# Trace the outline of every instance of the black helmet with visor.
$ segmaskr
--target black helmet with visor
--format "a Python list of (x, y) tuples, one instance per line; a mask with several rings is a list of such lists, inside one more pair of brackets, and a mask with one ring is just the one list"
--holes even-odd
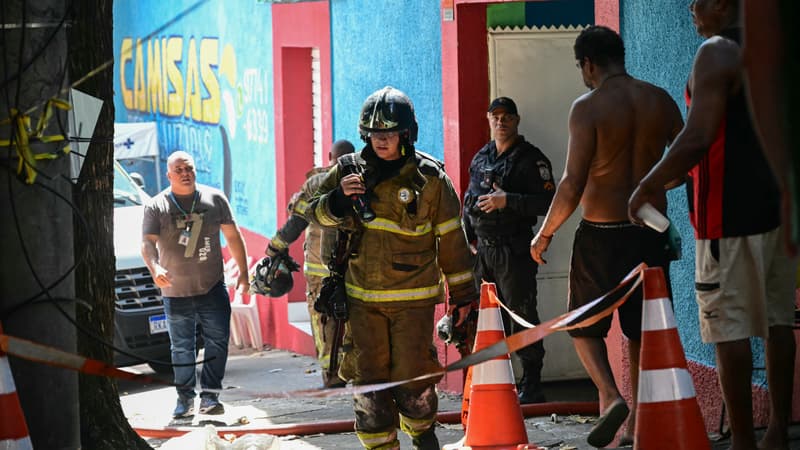
[(413, 103), (405, 93), (391, 86), (387, 86), (371, 94), (363, 104), (359, 121), (359, 131), (362, 138), (366, 143), (372, 132), (389, 132), (396, 131), (412, 145), (417, 139), (418, 128), (415, 116)]

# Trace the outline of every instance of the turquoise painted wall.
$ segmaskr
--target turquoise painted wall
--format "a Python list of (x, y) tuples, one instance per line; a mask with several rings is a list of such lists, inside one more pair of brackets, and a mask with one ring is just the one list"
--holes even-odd
[[(627, 51), (626, 62), (629, 72), (636, 77), (653, 83), (667, 90), (673, 97), (685, 115), (686, 111), (684, 91), (695, 53), (702, 40), (696, 33), (688, 8), (689, 0), (662, 0), (655, 2), (648, 0), (621, 0), (621, 30)], [(688, 218), (687, 203), (684, 186), (669, 192), (669, 218), (678, 226), (683, 238), (683, 259), (672, 264), (671, 272), (675, 311), (678, 329), (688, 359), (710, 366), (715, 366), (714, 349), (712, 345), (702, 343), (699, 334), (699, 325), (694, 286), (694, 259), (695, 255), (694, 232)], [(760, 339), (754, 339), (754, 356), (762, 354), (762, 343)], [(764, 383), (764, 371), (754, 371), (754, 383)], [(759, 355), (753, 364), (763, 367), (763, 361)]]
[[(165, 159), (172, 151), (180, 149), (190, 152), (196, 159), (198, 182), (220, 188), (227, 192), (239, 224), (262, 235), (271, 235), (275, 229), (275, 169), (271, 12), (271, 3), (237, 1), (235, 8), (223, 1), (164, 0), (116, 0), (114, 4), (115, 108), (117, 122), (157, 121), (161, 160), (159, 170), (166, 173)], [(135, 47), (129, 57), (122, 52), (124, 43), (131, 43)]]
[(387, 85), (393, 86), (408, 94), (415, 106), (419, 130), (418, 148), (438, 158), (443, 159), (443, 138), (441, 62), (441, 42), (439, 2), (427, 0), (331, 0), (333, 132), (334, 139), (349, 139), (360, 149), (361, 143), (357, 126), (362, 103), (369, 94)]

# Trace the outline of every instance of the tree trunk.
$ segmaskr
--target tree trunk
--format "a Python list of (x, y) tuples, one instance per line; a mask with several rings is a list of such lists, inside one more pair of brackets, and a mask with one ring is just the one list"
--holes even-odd
[[(115, 261), (113, 243), (113, 175), (114, 146), (113, 63), (109, 65), (75, 88), (104, 101), (75, 192), (75, 200), (89, 227), (91, 234), (75, 233), (75, 249), (88, 249), (83, 269), (76, 273), (76, 290), (78, 298), (88, 301), (94, 308), (90, 311), (81, 308), (78, 312), (78, 321), (110, 344), (114, 340), (114, 289)], [(149, 445), (133, 431), (122, 411), (116, 380), (110, 378), (80, 375), (81, 444), (83, 449), (150, 449)], [(113, 0), (75, 0), (73, 4), (73, 26), (69, 32), (70, 53), (69, 64), (71, 78), (76, 81), (82, 79), (93, 70), (113, 60)], [(78, 338), (79, 354), (108, 362), (112, 361), (112, 349), (81, 333)]]

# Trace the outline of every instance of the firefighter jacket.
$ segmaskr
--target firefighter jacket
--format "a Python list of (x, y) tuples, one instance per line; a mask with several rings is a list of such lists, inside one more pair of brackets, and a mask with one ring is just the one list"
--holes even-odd
[(328, 267), (332, 249), (336, 239), (336, 230), (320, 226), (314, 223), (310, 223), (306, 220), (305, 216), (309, 206), (309, 202), (326, 176), (328, 168), (315, 168), (307, 173), (307, 178), (299, 191), (293, 195), (288, 207), (290, 217), (270, 241), (270, 245), (277, 250), (286, 250), (299, 236), (305, 229), (304, 256), (304, 277), (318, 277), (323, 278), (329, 274)]
[[(532, 228), (537, 222), (537, 216), (546, 214), (555, 192), (555, 187), (550, 160), (538, 148), (526, 141), (523, 136), (519, 136), (517, 141), (513, 147), (498, 155), (495, 142), (491, 141), (478, 151), (471, 162), (469, 169), (470, 180), (464, 201), (464, 213), (465, 229), (470, 242), (479, 237), (501, 240), (516, 237), (521, 237), (529, 241), (533, 234)], [(497, 183), (506, 193), (507, 204), (504, 209), (485, 213), (476, 206), (479, 197), (490, 192), (493, 183)]]
[(353, 214), (334, 214), (336, 195), (346, 200), (339, 185), (344, 174), (353, 173), (353, 165), (362, 169), (368, 197), (376, 218), (366, 223), (355, 221), (361, 232), (356, 249), (352, 249), (345, 278), (347, 297), (355, 301), (388, 305), (412, 302), (420, 306), (443, 302), (444, 296), (444, 283), (446, 279), (452, 304), (461, 305), (475, 300), (477, 296), (473, 275), (473, 256), (469, 250), (461, 223), (459, 199), (440, 162), (429, 156), (411, 149), (403, 162), (390, 174), (378, 172), (386, 165), (368, 145), (362, 151), (341, 157), (327, 175), (312, 202), (306, 219), (327, 227), (346, 227), (348, 222), (354, 223)]

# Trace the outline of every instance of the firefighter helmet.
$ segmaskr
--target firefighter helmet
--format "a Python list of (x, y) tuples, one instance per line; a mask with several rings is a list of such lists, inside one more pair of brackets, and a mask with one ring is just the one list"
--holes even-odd
[(409, 145), (417, 141), (418, 127), (413, 104), (407, 95), (401, 91), (389, 85), (369, 95), (362, 106), (359, 122), (359, 131), (362, 138), (366, 143), (370, 132), (380, 132), (397, 131), (401, 132), (401, 136), (407, 138)]
[(284, 295), (292, 289), (293, 285), (293, 281), (292, 272), (299, 270), (299, 266), (286, 252), (281, 252), (276, 255), (271, 257), (267, 256), (260, 261), (257, 266), (251, 282), (251, 292), (262, 295), (268, 295), (271, 297), (279, 297)]

